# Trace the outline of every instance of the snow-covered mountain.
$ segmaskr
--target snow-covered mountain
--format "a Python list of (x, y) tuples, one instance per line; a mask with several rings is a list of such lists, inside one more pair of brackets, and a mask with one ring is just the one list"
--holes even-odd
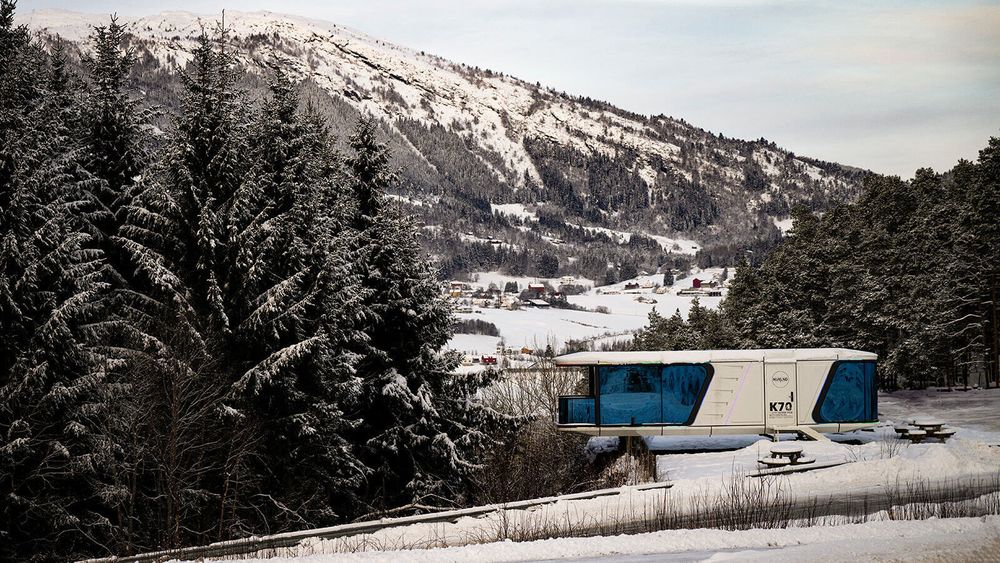
[[(777, 239), (793, 205), (802, 204), (817, 209), (856, 198), (864, 171), (795, 155), (767, 141), (728, 140), (671, 117), (638, 115), (589, 98), (572, 96), (495, 72), (453, 63), (433, 55), (388, 43), (339, 25), (279, 14), (226, 12), (225, 20), (232, 46), (252, 77), (266, 75), (271, 65), (280, 65), (291, 75), (306, 81), (334, 122), (347, 127), (360, 113), (379, 116), (402, 172), (399, 200), (424, 218), (429, 247), (453, 272), (534, 260), (541, 252), (556, 256), (561, 268), (597, 277), (603, 265), (620, 266), (627, 260), (643, 269), (656, 268), (665, 253), (691, 254), (703, 246), (716, 248), (722, 260), (750, 245)], [(163, 86), (189, 61), (195, 35), (216, 24), (218, 17), (166, 11), (156, 16), (122, 19), (130, 25), (140, 57), (136, 80), (152, 101), (169, 109), (175, 87)], [(22, 16), (23, 21), (41, 33), (60, 36), (85, 48), (91, 26), (106, 23), (108, 17), (57, 11), (37, 11)]]

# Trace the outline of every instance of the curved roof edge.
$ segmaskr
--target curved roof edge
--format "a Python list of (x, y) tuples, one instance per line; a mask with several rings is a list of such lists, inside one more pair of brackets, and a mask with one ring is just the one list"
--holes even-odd
[(616, 352), (579, 352), (556, 357), (554, 361), (557, 366), (621, 365), (644, 364), (696, 363), (731, 361), (763, 361), (768, 362), (814, 360), (877, 360), (877, 354), (869, 352), (842, 348), (813, 348), (811, 349), (771, 349), (725, 350), (656, 351)]

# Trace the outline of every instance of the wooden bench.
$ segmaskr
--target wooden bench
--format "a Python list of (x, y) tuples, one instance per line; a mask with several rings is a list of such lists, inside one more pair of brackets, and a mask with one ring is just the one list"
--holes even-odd
[(773, 457), (769, 458), (762, 458), (757, 461), (761, 464), (770, 467), (782, 467), (791, 465), (792, 463), (789, 459), (781, 457)]
[(920, 429), (914, 429), (902, 436), (910, 440), (914, 443), (920, 443), (927, 435), (927, 431)]
[(905, 435), (909, 432), (910, 428), (906, 426), (895, 426), (894, 431), (898, 434), (900, 438), (905, 437)]
[(930, 432), (926, 435), (931, 438), (935, 438), (939, 439), (943, 442), (945, 442), (957, 432), (953, 429), (944, 428), (934, 432)]

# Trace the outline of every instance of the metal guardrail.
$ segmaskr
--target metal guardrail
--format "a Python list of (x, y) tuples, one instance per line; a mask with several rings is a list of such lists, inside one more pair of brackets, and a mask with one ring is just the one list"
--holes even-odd
[(218, 542), (207, 545), (157, 551), (134, 555), (88, 559), (80, 563), (111, 563), (156, 562), (177, 559), (187, 560), (245, 555), (265, 550), (295, 547), (307, 539), (332, 539), (376, 532), (384, 529), (426, 523), (454, 523), (461, 518), (482, 516), (505, 510), (519, 510), (564, 501), (583, 500), (615, 495), (630, 491), (640, 491), (669, 488), (673, 483), (662, 482), (598, 490), (572, 494), (438, 512), (438, 513), (382, 519), (260, 537), (256, 536)]

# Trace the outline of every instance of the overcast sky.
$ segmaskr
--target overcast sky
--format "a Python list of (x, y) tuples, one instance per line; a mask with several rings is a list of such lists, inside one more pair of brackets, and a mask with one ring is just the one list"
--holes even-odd
[(314, 2), (299, 0), (162, 0), (19, 0), (19, 12), (48, 8), (144, 16), (168, 9), (213, 14), (224, 8), (243, 11), (268, 10), (305, 16), (347, 25), (388, 41), (431, 52), (459, 62), (500, 71), (575, 94), (606, 100), (620, 107), (645, 114), (667, 114), (723, 135), (750, 139), (765, 137), (796, 153), (909, 177), (921, 165), (945, 171), (959, 158), (973, 159), (991, 136), (1000, 136), (1000, 2), (951, 1), (695, 0), (385, 0)]

